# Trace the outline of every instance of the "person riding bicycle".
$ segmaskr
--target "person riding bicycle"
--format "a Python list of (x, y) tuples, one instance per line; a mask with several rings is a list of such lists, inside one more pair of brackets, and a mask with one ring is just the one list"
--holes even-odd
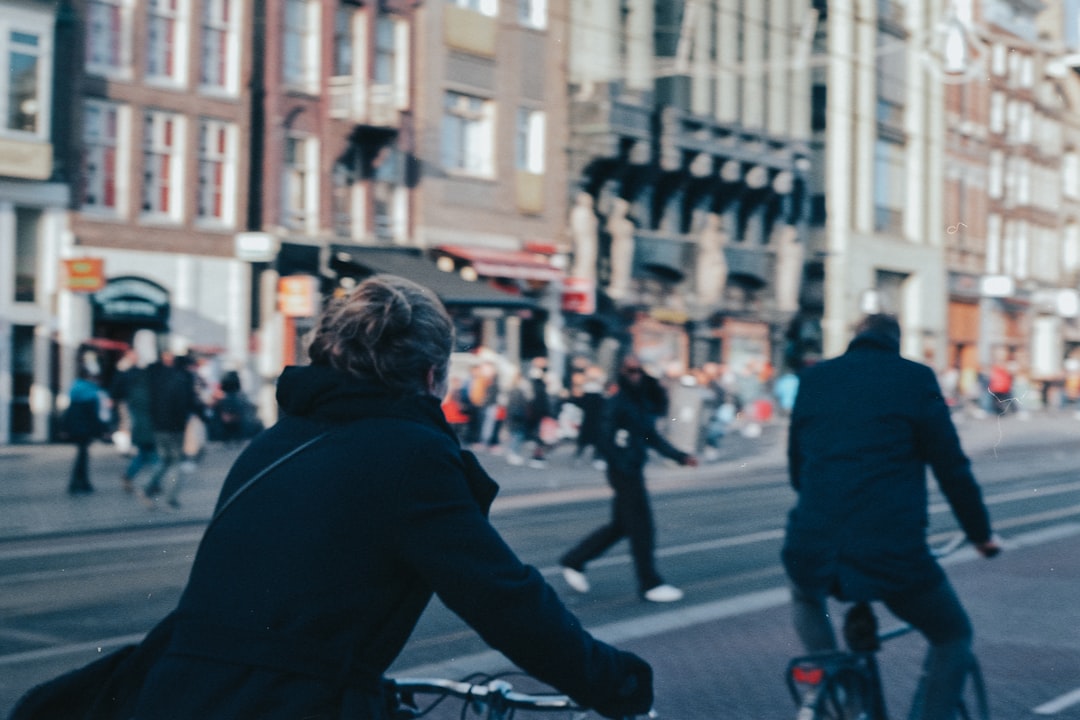
[(520, 668), (608, 718), (648, 712), (652, 702), (652, 669), (643, 659), (598, 641), (584, 630), (536, 569), (521, 562), (486, 517), (498, 487), (470, 452), (463, 449), (439, 407), (446, 390), (453, 321), (432, 292), (404, 278), (378, 275), (361, 282), (350, 295), (330, 305), (317, 324), (309, 350), (311, 365), (285, 368), (276, 391), (284, 418), (252, 440), (236, 461), (224, 483), (219, 505), (258, 473), (308, 441), (316, 441), (263, 476), (221, 514), (200, 545), (162, 657), (156, 658), (142, 686), (133, 716), (143, 718), (362, 718), (376, 720), (392, 717), (390, 693), (383, 675), (402, 649), (433, 594)]
[(931, 368), (900, 357), (900, 324), (891, 315), (875, 314), (863, 318), (845, 354), (803, 370), (791, 417), (787, 449), (790, 480), (799, 497), (788, 518), (781, 559), (791, 582), (794, 628), (808, 652), (836, 650), (835, 633), (826, 611), (828, 595), (847, 601), (882, 600), (892, 613), (921, 632), (930, 642), (924, 665), (925, 689), (921, 705), (910, 717), (926, 720), (952, 720), (972, 653), (973, 627), (953, 588), (928, 546), (926, 535), (928, 522), (926, 470), (929, 466), (967, 538), (987, 558), (1001, 550), (992, 534), (990, 516)]

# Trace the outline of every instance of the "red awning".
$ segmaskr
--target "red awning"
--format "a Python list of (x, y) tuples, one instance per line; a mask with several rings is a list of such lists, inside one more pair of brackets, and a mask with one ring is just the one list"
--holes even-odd
[(547, 256), (533, 252), (508, 250), (484, 247), (469, 247), (454, 245), (443, 245), (436, 248), (439, 252), (470, 263), (478, 275), (486, 277), (507, 278), (548, 282), (561, 279), (564, 275), (563, 270), (552, 265)]

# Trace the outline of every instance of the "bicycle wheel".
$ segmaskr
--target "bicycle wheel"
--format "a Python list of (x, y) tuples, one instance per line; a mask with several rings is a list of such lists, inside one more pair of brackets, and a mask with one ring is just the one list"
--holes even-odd
[(872, 716), (872, 682), (863, 672), (850, 668), (843, 668), (836, 671), (829, 679), (819, 695), (814, 707), (814, 720), (870, 720)]
[(989, 709), (984, 680), (978, 663), (973, 659), (965, 682), (959, 710), (961, 720), (989, 720)]

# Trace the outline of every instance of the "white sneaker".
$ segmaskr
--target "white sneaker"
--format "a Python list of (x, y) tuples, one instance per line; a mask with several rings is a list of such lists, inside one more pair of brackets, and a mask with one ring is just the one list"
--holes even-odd
[(515, 453), (511, 453), (507, 455), (507, 460), (508, 464), (516, 466), (520, 466), (524, 464), (524, 459), (522, 456)]
[(565, 581), (572, 589), (579, 593), (588, 593), (591, 588), (590, 584), (584, 573), (569, 567), (562, 567), (562, 573)]
[(660, 603), (667, 602), (675, 602), (683, 599), (684, 595), (683, 591), (669, 584), (662, 584), (649, 590), (644, 593), (644, 599), (650, 602), (656, 602)]

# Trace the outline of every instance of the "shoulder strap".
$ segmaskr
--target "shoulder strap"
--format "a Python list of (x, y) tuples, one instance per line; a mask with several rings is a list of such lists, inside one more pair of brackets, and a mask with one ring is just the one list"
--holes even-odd
[(231, 504), (243, 493), (251, 488), (255, 483), (285, 462), (318, 442), (330, 434), (332, 430), (327, 430), (308, 440), (277, 459), (249, 479), (230, 496), (225, 501), (216, 511), (210, 521), (205, 532), (209, 530)]

